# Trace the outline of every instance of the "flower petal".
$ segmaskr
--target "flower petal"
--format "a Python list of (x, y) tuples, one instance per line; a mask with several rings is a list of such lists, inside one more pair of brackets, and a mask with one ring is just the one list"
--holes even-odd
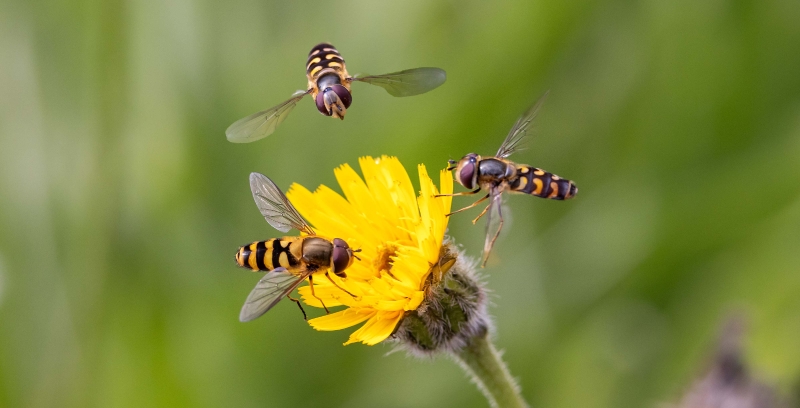
[(403, 316), (403, 312), (383, 312), (379, 311), (376, 316), (372, 317), (367, 323), (351, 335), (345, 345), (360, 341), (361, 342), (368, 345), (374, 345), (384, 340), (390, 336)]
[(314, 329), (322, 331), (332, 331), (344, 329), (353, 326), (373, 317), (377, 312), (361, 309), (349, 308), (344, 310), (309, 320), (308, 322)]

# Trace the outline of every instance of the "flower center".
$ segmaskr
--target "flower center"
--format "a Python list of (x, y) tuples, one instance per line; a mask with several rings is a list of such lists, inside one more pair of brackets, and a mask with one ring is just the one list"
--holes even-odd
[(397, 248), (394, 244), (389, 243), (387, 244), (380, 244), (377, 251), (377, 256), (373, 262), (374, 270), (379, 271), (384, 271), (394, 278), (394, 275), (392, 275), (391, 271), (393, 264), (392, 256), (393, 258), (396, 254)]

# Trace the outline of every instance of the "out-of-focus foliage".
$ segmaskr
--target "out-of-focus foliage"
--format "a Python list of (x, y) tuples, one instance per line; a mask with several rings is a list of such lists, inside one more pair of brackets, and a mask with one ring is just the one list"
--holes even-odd
[[(37, 2), (7, 0), (0, 2), (0, 406), (216, 406), (483, 407), (485, 402), (452, 361), (414, 361), (383, 346), (343, 346), (347, 332), (315, 333), (289, 301), (251, 324), (238, 323), (238, 308), (259, 277), (234, 266), (233, 254), (239, 244), (280, 235), (266, 224), (251, 200), (247, 178), (251, 171), (264, 172), (286, 189), (291, 183), (335, 185), (332, 168), (363, 155), (395, 154), (410, 168), (421, 162), (433, 169), (468, 152), (492, 154), (518, 115), (547, 88), (552, 92), (539, 117), (531, 148), (512, 157), (575, 180), (581, 193), (568, 203), (513, 195), (507, 202), (512, 215), (487, 267), (497, 325), (497, 342), (533, 407), (639, 407), (679, 398), (699, 373), (721, 318), (731, 309), (744, 311), (751, 325), (744, 351), (752, 369), (787, 394), (800, 376), (800, 16), (797, 0), (566, 1), (470, 2), (443, 0), (311, 2), (174, 0), (161, 1), (75, 0)], [(303, 101), (272, 137), (250, 145), (227, 143), (223, 130), (235, 120), (278, 103), (305, 86), (304, 64), (308, 50), (319, 41), (332, 41), (347, 59), (349, 72), (377, 74), (425, 65), (447, 69), (448, 82), (428, 95), (394, 99), (378, 88), (354, 84), (354, 101), (344, 122), (321, 116), (310, 101)], [(474, 256), (480, 255), (483, 227), (469, 224), (476, 211), (454, 217), (449, 232)]]

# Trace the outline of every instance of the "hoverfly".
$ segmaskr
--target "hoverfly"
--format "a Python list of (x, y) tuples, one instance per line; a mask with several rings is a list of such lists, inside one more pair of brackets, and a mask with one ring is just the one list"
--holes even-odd
[(343, 119), (352, 102), (351, 83), (357, 81), (379, 86), (385, 89), (391, 95), (397, 97), (413, 96), (433, 90), (445, 82), (446, 74), (443, 69), (426, 67), (412, 69), (381, 75), (354, 77), (348, 74), (344, 60), (334, 46), (328, 43), (321, 43), (312, 48), (306, 64), (308, 84), (307, 89), (295, 92), (291, 98), (271, 108), (246, 117), (232, 124), (226, 131), (226, 136), (229, 141), (236, 143), (249, 143), (263, 138), (273, 133), (277, 127), (303, 97), (310, 94), (315, 101), (317, 109), (324, 115)]
[(526, 136), (529, 126), (535, 118), (548, 93), (546, 93), (518, 119), (494, 156), (484, 157), (471, 152), (458, 161), (450, 160), (448, 170), (456, 170), (456, 179), (461, 185), (473, 191), (451, 194), (452, 196), (473, 195), (485, 190), (486, 195), (467, 207), (451, 212), (448, 216), (474, 207), (490, 198), (490, 203), (472, 222), (474, 224), (487, 213), (486, 236), (484, 247), (482, 266), (486, 264), (489, 254), (503, 226), (502, 205), (502, 192), (522, 193), (555, 200), (566, 200), (575, 196), (579, 190), (573, 182), (541, 169), (515, 163), (506, 159), (521, 148), (520, 143)]
[[(306, 320), (306, 315), (299, 300), (291, 297), (290, 293), (307, 278), (313, 296), (322, 302), (314, 293), (313, 277), (322, 273), (337, 287), (351, 296), (356, 297), (338, 285), (329, 275), (331, 271), (339, 277), (346, 277), (345, 271), (358, 257), (354, 254), (361, 251), (351, 249), (345, 241), (339, 238), (330, 239), (317, 236), (314, 231), (302, 217), (273, 181), (260, 173), (250, 173), (250, 186), (255, 202), (261, 213), (272, 227), (284, 233), (293, 228), (303, 232), (304, 236), (290, 236), (254, 242), (239, 248), (235, 255), (236, 263), (241, 267), (257, 271), (264, 271), (268, 272), (257, 284), (246, 299), (240, 314), (240, 321), (244, 322), (253, 320), (267, 312), (285, 296), (297, 304), (300, 308)], [(322, 303), (327, 313), (327, 307)]]

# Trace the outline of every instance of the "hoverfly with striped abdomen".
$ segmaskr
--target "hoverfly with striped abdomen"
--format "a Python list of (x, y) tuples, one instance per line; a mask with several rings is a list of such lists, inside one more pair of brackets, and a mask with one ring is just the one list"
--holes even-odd
[(317, 109), (324, 115), (343, 119), (352, 102), (351, 85), (354, 81), (363, 82), (382, 87), (391, 95), (397, 97), (413, 96), (433, 90), (445, 82), (446, 74), (443, 69), (426, 67), (405, 70), (382, 75), (350, 76), (347, 71), (344, 60), (334, 46), (328, 43), (321, 43), (312, 48), (306, 64), (308, 85), (305, 91), (301, 90), (294, 93), (291, 98), (276, 106), (244, 118), (232, 124), (226, 131), (226, 136), (229, 141), (236, 143), (249, 143), (270, 135), (303, 97), (310, 94), (315, 101)]
[[(299, 300), (291, 297), (290, 293), (308, 278), (312, 296), (323, 302), (314, 293), (313, 276), (322, 274), (338, 288), (354, 297), (351, 293), (341, 287), (330, 277), (329, 271), (342, 278), (346, 277), (345, 271), (358, 257), (354, 254), (361, 251), (351, 249), (345, 241), (339, 238), (330, 239), (317, 236), (279, 188), (267, 177), (258, 173), (250, 173), (250, 186), (255, 201), (261, 213), (272, 227), (284, 233), (293, 228), (305, 234), (304, 236), (290, 236), (254, 242), (241, 247), (235, 254), (236, 263), (241, 267), (257, 271), (264, 271), (268, 272), (258, 283), (248, 296), (240, 314), (240, 321), (244, 322), (252, 320), (264, 314), (274, 306), (285, 296), (297, 304), (303, 313), (304, 319), (306, 315)], [(322, 303), (327, 313), (327, 307)]]
[(458, 161), (450, 160), (448, 170), (456, 170), (456, 179), (461, 185), (473, 191), (451, 194), (452, 196), (471, 195), (484, 191), (486, 195), (470, 205), (452, 212), (448, 216), (474, 207), (490, 198), (490, 204), (472, 221), (474, 225), (483, 215), (487, 214), (486, 235), (484, 247), (482, 266), (486, 264), (489, 254), (503, 226), (502, 205), (502, 192), (530, 194), (539, 197), (558, 200), (565, 200), (574, 197), (578, 190), (573, 182), (541, 169), (515, 163), (506, 159), (520, 148), (520, 143), (525, 137), (531, 124), (548, 94), (546, 93), (518, 119), (494, 156), (484, 157), (471, 152)]

